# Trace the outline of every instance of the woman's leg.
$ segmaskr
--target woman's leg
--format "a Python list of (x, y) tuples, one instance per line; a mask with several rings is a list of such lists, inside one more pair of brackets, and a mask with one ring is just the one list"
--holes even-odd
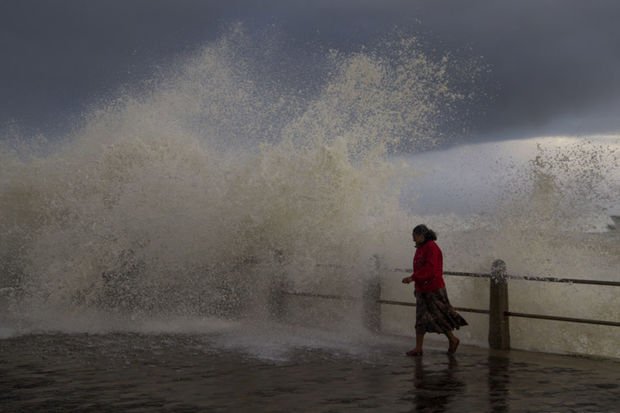
[(423, 333), (416, 333), (416, 345), (415, 350), (422, 352), (423, 348), (424, 336), (426, 335)]
[(460, 342), (460, 340), (451, 332), (453, 331), (449, 331), (445, 333), (449, 341), (449, 344), (448, 353), (452, 354), (456, 352), (457, 349)]
[(424, 333), (417, 333), (416, 331), (416, 344), (415, 348), (406, 352), (406, 355), (411, 356), (421, 356), (423, 353), (423, 349)]

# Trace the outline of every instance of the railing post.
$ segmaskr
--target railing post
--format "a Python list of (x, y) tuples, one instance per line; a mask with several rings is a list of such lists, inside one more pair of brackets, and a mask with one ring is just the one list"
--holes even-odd
[(276, 277), (271, 283), (269, 287), (268, 310), (270, 315), (273, 319), (280, 322), (284, 313), (284, 292), (285, 284), (281, 277)]
[(277, 321), (281, 321), (285, 313), (285, 297), (288, 287), (288, 282), (284, 272), (285, 257), (284, 252), (280, 249), (275, 249), (273, 252), (273, 256), (274, 272), (273, 277), (270, 281), (268, 293), (268, 301), (267, 303), (269, 315), (273, 319)]
[(374, 267), (371, 277), (365, 281), (363, 293), (363, 300), (362, 304), (363, 308), (363, 317), (364, 325), (371, 331), (377, 333), (381, 331), (381, 305), (379, 301), (381, 297), (381, 293), (380, 272), (383, 267), (379, 255), (373, 255)]
[(491, 270), (490, 289), (489, 320), (489, 334), (488, 339), (489, 347), (493, 349), (507, 350), (510, 349), (510, 338), (509, 319), (506, 313), (508, 310), (508, 288), (506, 266), (505, 261), (497, 259), (493, 262)]

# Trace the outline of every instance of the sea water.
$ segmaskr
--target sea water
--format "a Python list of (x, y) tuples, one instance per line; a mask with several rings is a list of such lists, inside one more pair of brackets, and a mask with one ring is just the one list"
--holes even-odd
[[(428, 170), (402, 153), (424, 157), (427, 149), (447, 144), (436, 127), (453, 106), (468, 99), (449, 79), (451, 59), (424, 55), (415, 39), (401, 38), (355, 53), (327, 52), (324, 71), (309, 86), (282, 81), (251, 52), (257, 45), (237, 26), (220, 39), (140, 85), (133, 86), (89, 110), (71, 133), (59, 139), (29, 138), (6, 132), (0, 152), (0, 271), (1, 338), (37, 331), (91, 332), (146, 331), (205, 333), (224, 330), (243, 333), (227, 335), (226, 345), (249, 347), (268, 342), (266, 355), (311, 340), (304, 329), (317, 327), (331, 334), (316, 344), (348, 348), (350, 343), (372, 340), (364, 327), (358, 301), (289, 298), (284, 315), (290, 329), (273, 322), (273, 290), (362, 297), (365, 282), (376, 275), (376, 257), (380, 257), (385, 298), (400, 296), (412, 301), (411, 292), (389, 268), (410, 266), (412, 250), (410, 228), (423, 221), (439, 232), (448, 270), (487, 272), (493, 259), (506, 259), (511, 273), (618, 280), (618, 239), (587, 233), (583, 215), (600, 217), (609, 200), (618, 202), (617, 145), (576, 143), (568, 146), (542, 146), (522, 168), (513, 164), (492, 209), (464, 218), (453, 213), (417, 212), (416, 199)], [(618, 333), (609, 327), (572, 330), (562, 323), (535, 327), (514, 322), (513, 342), (524, 348), (618, 356)], [(539, 285), (511, 289), (511, 308), (565, 314), (579, 302), (578, 317), (601, 319), (620, 312), (612, 288), (592, 289), (576, 300), (574, 290)], [(489, 288), (482, 283), (448, 280), (452, 301), (486, 308)], [(383, 313), (388, 331), (411, 334), (411, 309), (404, 309), (398, 314)], [(462, 334), (466, 342), (485, 345), (484, 316), (471, 316), (472, 326)], [(549, 349), (540, 343), (540, 330), (548, 332)], [(433, 190), (442, 192), (441, 182)]]

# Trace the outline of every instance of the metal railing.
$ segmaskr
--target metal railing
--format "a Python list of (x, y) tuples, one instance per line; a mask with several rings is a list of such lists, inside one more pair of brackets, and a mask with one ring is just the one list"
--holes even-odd
[[(600, 280), (570, 279), (565, 279), (553, 277), (542, 277), (509, 275), (506, 270), (506, 264), (501, 260), (497, 260), (492, 263), (491, 273), (482, 273), (445, 271), (444, 275), (451, 276), (489, 279), (489, 309), (454, 307), (458, 311), (489, 315), (489, 332), (488, 339), (490, 347), (496, 349), (510, 349), (510, 338), (509, 317), (515, 317), (606, 326), (620, 327), (620, 322), (613, 321), (566, 317), (551, 315), (528, 313), (509, 311), (508, 300), (508, 285), (510, 280), (521, 281), (545, 282), (615, 287), (620, 287), (620, 282)], [(278, 297), (274, 301), (283, 306), (283, 296), (311, 297), (334, 300), (361, 301), (363, 305), (363, 313), (365, 324), (370, 330), (378, 332), (381, 330), (381, 305), (389, 305), (415, 307), (416, 303), (384, 299), (381, 296), (381, 285), (379, 273), (384, 272), (395, 272), (412, 273), (411, 269), (394, 268), (390, 270), (381, 267), (377, 261), (377, 270), (375, 276), (370, 278), (365, 285), (362, 297), (310, 293), (295, 291), (289, 291), (279, 288), (273, 290)], [(283, 309), (276, 310), (281, 314)]]

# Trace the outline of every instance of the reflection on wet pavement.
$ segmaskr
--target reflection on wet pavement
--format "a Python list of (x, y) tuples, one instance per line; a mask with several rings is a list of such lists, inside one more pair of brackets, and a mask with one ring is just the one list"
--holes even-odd
[(465, 389), (465, 382), (459, 379), (455, 374), (458, 367), (457, 359), (453, 356), (447, 356), (448, 360), (447, 367), (437, 373), (429, 372), (425, 368), (423, 359), (419, 358), (415, 360), (415, 395), (414, 399), (416, 408), (415, 411), (420, 412), (428, 411), (429, 406), (435, 411), (446, 411), (451, 399), (457, 398)]
[(298, 347), (291, 350), (286, 358), (277, 360), (261, 358), (238, 349), (218, 347), (213, 337), (196, 335), (149, 335), (127, 334), (87, 335), (50, 334), (16, 337), (0, 341), (0, 411), (5, 412), (142, 412), (153, 411), (176, 412), (250, 412), (513, 412), (618, 412), (620, 407), (620, 361), (591, 359), (520, 352), (496, 352), (464, 345), (454, 357), (446, 355), (442, 345), (435, 350), (430, 346), (422, 358), (407, 358), (403, 354), (408, 342), (396, 338), (386, 345), (372, 345), (352, 353)]

